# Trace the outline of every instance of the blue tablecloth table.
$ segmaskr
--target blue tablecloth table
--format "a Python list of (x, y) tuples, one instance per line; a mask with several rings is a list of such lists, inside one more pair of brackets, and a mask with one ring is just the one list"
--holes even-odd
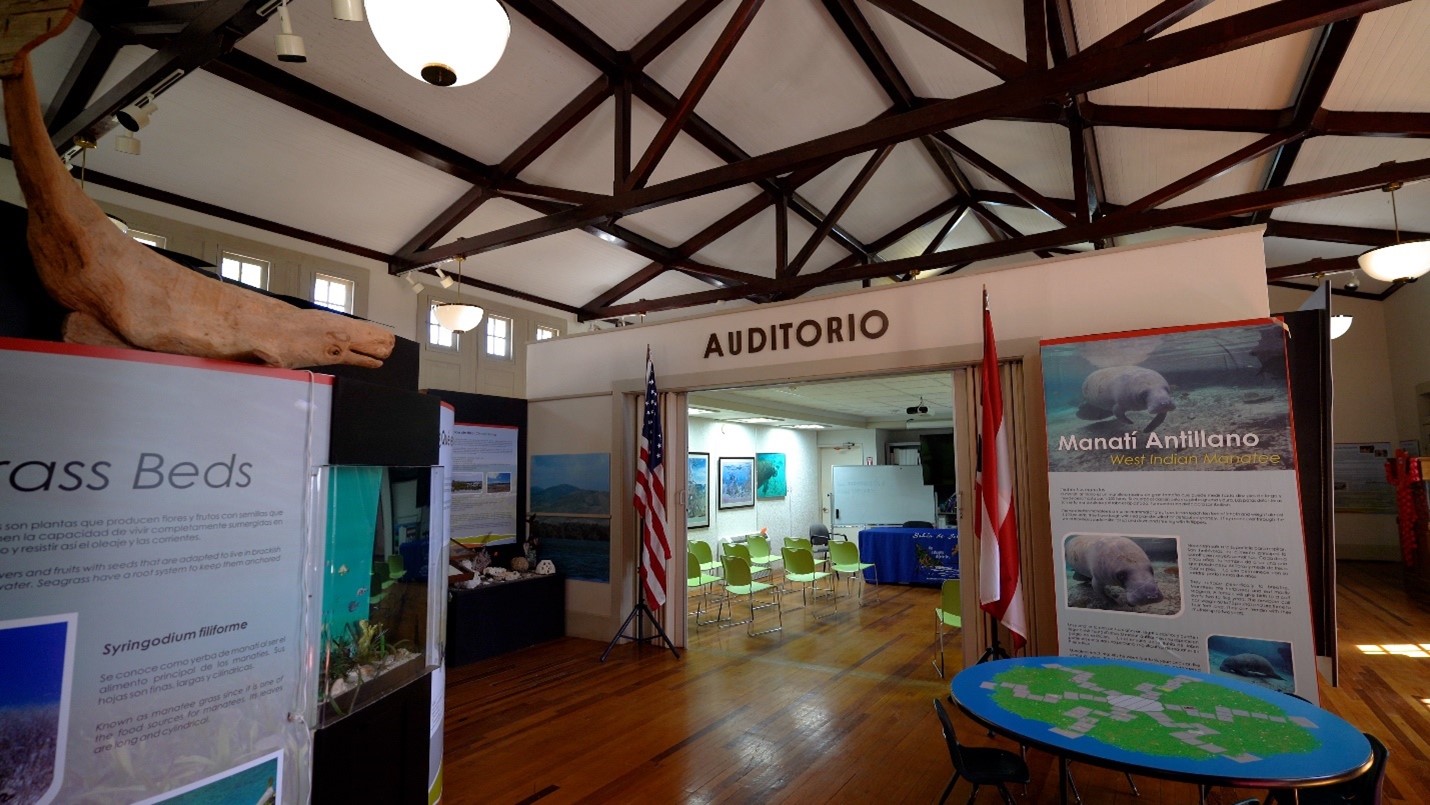
[(943, 579), (959, 579), (958, 532), (957, 528), (928, 528), (873, 527), (860, 530), (858, 536), (862, 561), (876, 564), (875, 570), (864, 570), (866, 580), (880, 583), (941, 584)]

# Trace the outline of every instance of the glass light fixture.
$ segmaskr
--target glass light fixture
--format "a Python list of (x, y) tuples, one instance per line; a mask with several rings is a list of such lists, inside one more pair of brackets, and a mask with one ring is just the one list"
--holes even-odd
[(365, 11), (374, 36), (385, 54), (404, 72), (436, 86), (461, 86), (480, 79), (493, 69), (503, 53), (511, 30), (510, 20), (499, 0), (366, 0)]
[(1353, 320), (1353, 316), (1342, 314), (1338, 314), (1331, 317), (1330, 326), (1330, 338), (1335, 339), (1345, 334), (1351, 327)]
[(459, 256), (456, 260), (458, 273), (457, 278), (458, 285), (456, 303), (440, 303), (435, 309), (433, 315), (442, 327), (455, 332), (464, 332), (475, 328), (480, 322), (484, 314), (484, 308), (471, 304), (465, 304), (461, 302), (461, 282), (463, 259)]
[(1430, 241), (1416, 241), (1401, 243), (1398, 228), (1398, 214), (1394, 192), (1403, 185), (1395, 181), (1382, 189), (1390, 193), (1396, 244), (1375, 249), (1361, 255), (1358, 259), (1359, 266), (1369, 277), (1386, 282), (1399, 283), (1414, 281), (1430, 270)]

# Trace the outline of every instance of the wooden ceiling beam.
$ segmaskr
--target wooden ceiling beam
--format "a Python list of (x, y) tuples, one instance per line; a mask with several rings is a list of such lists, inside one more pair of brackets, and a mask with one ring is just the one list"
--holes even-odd
[(501, 161), (495, 172), (503, 177), (514, 177), (540, 157), (600, 106), (611, 96), (613, 88), (608, 76), (602, 75), (596, 79)]
[(51, 141), (57, 150), (69, 151), (76, 137), (84, 135), (95, 142), (114, 125), (113, 115), (145, 95), (170, 85), (179, 77), (203, 66), (232, 47), (235, 42), (260, 27), (267, 20), (257, 12), (266, 4), (265, 0), (210, 0), (186, 26), (165, 45), (75, 116), (57, 123), (51, 130)]
[[(1203, 202), (1164, 209), (1150, 210), (1127, 220), (1108, 218), (1007, 241), (975, 245), (931, 254), (864, 265), (847, 265), (767, 283), (770, 293), (796, 294), (818, 287), (942, 268), (960, 262), (973, 262), (1102, 239), (1242, 215), (1276, 207), (1351, 194), (1378, 188), (1392, 181), (1411, 181), (1430, 177), (1430, 158), (1403, 163), (1389, 163), (1370, 169)], [(656, 300), (641, 306), (616, 306), (603, 311), (604, 316), (675, 309), (756, 293), (757, 288), (746, 288), (739, 294), (719, 290)]]
[(840, 28), (844, 36), (891, 101), (906, 109), (914, 105), (918, 99), (897, 65), (853, 0), (823, 0), (825, 9)]
[[(1311, 134), (1316, 118), (1323, 106), (1326, 97), (1358, 27), (1359, 17), (1334, 21), (1326, 25), (1318, 38), (1305, 75), (1302, 81), (1292, 108), (1292, 115), (1287, 129), (1306, 135)], [(1289, 142), (1276, 150), (1263, 188), (1268, 189), (1283, 186), (1288, 179), (1304, 141), (1303, 137)], [(1264, 210), (1253, 216), (1256, 222), (1262, 222), (1269, 218), (1270, 210)]]
[(1060, 206), (1052, 203), (1049, 199), (979, 153), (946, 132), (941, 132), (932, 136), (934, 140), (1006, 186), (1016, 195), (1033, 207), (1067, 226), (1077, 222), (1076, 216)]
[(629, 176), (622, 183), (622, 189), (627, 191), (644, 186), (660, 160), (667, 152), (677, 136), (684, 128), (687, 120), (739, 42), (762, 5), (763, 0), (742, 0), (693, 75), (673, 110), (659, 128)]
[(61, 84), (46, 110), (45, 119), (47, 130), (53, 128), (57, 121), (74, 119), (81, 114), (113, 62), (121, 47), (117, 38), (103, 35), (98, 27), (89, 33), (76, 54)]
[(655, 59), (670, 46), (722, 4), (723, 0), (686, 0), (675, 11), (670, 14), (635, 45), (631, 49), (629, 53), (632, 65), (637, 69), (642, 69)]
[(922, 251), (923, 255), (932, 254), (936, 252), (959, 221), (962, 215), (968, 208), (963, 206), (953, 212)]
[(1046, 7), (1043, 0), (1024, 0), (1023, 14), (1025, 34), (1025, 56), (1028, 68), (1032, 70), (1044, 70), (1048, 68), (1048, 37)]
[(938, 14), (911, 0), (867, 0), (870, 4), (875, 6), (999, 78), (1005, 81), (1028, 72), (1027, 64)]
[(1368, 136), (1430, 138), (1430, 113), (1416, 112), (1343, 112), (1323, 110), (1315, 122), (1316, 133), (1332, 136)]
[[(1338, 225), (1303, 223), (1273, 219), (1266, 222), (1266, 237), (1279, 237), (1373, 247), (1388, 246), (1397, 243), (1397, 234), (1394, 230)], [(1430, 233), (1415, 231), (1401, 230), (1398, 234), (1399, 241), (1430, 240)]]
[(1300, 139), (1303, 135), (1296, 133), (1278, 133), (1268, 135), (1248, 145), (1124, 206), (1113, 215), (1129, 216), (1154, 208), (1195, 188), (1231, 169), (1281, 147), (1290, 141)]
[(472, 214), (491, 197), (491, 191), (483, 185), (475, 185), (425, 225), (397, 250), (396, 255), (408, 255), (429, 247), (447, 235), (456, 226)]
[(473, 254), (568, 230), (618, 214), (630, 214), (744, 184), (768, 179), (815, 163), (824, 163), (985, 118), (1005, 109), (1024, 109), (1050, 99), (1118, 83), (1172, 67), (1243, 48), (1400, 3), (1405, 0), (1284, 0), (1106, 53), (1081, 54), (1048, 71), (1029, 75), (993, 87), (889, 116), (864, 125), (777, 150), (736, 163), (702, 171), (534, 221), (525, 222), (424, 252), (419, 258), (430, 263), (462, 254)]
[(1122, 105), (1105, 105), (1089, 101), (1082, 106), (1085, 121), (1094, 126), (1180, 130), (1245, 132), (1265, 134), (1285, 127), (1290, 121), (1290, 110), (1228, 109), (1178, 107), (1153, 107)]
[(1300, 277), (1354, 270), (1358, 267), (1357, 256), (1352, 256), (1331, 258), (1319, 258), (1294, 264), (1267, 268), (1266, 272), (1269, 281), (1277, 281)]
[(893, 149), (892, 144), (876, 150), (866, 161), (858, 173), (806, 242), (795, 258), (788, 264), (786, 272), (776, 276), (793, 276), (799, 274), (841, 216), (846, 212), (866, 186)]
[(1094, 52), (1113, 49), (1148, 40), (1190, 16), (1199, 10), (1210, 4), (1211, 0), (1164, 0), (1086, 48), (1084, 52)]
[[(1086, 91), (1069, 93), (1066, 102), (1070, 155), (1078, 219), (1086, 221), (1094, 220), (1101, 215), (1106, 199), (1103, 183), (1100, 157), (1094, 128), (1086, 120), (1082, 109), (1088, 102)], [(1071, 0), (1048, 0), (1047, 5), (1051, 26), (1050, 46), (1055, 62), (1061, 64), (1080, 54)], [(1093, 52), (1111, 52), (1145, 42), (1141, 37), (1155, 22), (1139, 17), (1112, 35), (1123, 40), (1118, 47)], [(1148, 14), (1171, 15), (1164, 7), (1169, 3), (1161, 3)], [(1097, 243), (1099, 249), (1107, 244)]]

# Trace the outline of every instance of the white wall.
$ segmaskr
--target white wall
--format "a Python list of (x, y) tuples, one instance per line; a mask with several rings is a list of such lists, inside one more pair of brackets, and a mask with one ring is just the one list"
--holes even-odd
[[(1333, 440), (1338, 443), (1398, 442), (1397, 403), (1391, 393), (1392, 363), (1387, 338), (1387, 304), (1376, 301), (1337, 296), (1331, 301), (1334, 313), (1353, 315), (1353, 325), (1347, 333), (1332, 342)], [(1396, 560), (1399, 551), (1396, 522), (1394, 515), (1336, 512), (1335, 517), (1335, 537), (1337, 556), (1343, 559)], [(1272, 310), (1279, 312), (1296, 310), (1310, 293), (1301, 290), (1270, 286), (1269, 294)]]
[[(709, 453), (710, 459), (710, 524), (708, 528), (690, 529), (688, 537), (714, 543), (719, 538), (759, 532), (765, 528), (773, 550), (777, 552), (785, 536), (807, 537), (809, 525), (819, 521), (819, 462), (815, 431), (785, 429), (691, 418), (689, 424), (689, 451)], [(761, 452), (785, 453), (788, 493), (783, 499), (756, 500), (755, 506), (747, 508), (718, 509), (718, 461), (720, 457), (752, 457)]]

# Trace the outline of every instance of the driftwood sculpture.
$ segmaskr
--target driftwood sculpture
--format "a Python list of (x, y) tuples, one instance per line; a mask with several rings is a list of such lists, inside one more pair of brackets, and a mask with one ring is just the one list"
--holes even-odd
[(297, 308), (270, 297), (196, 273), (169, 260), (121, 233), (76, 183), (53, 148), (44, 125), (27, 55), (31, 49), (62, 31), (77, 15), (79, 0), (0, 0), (0, 80), (14, 166), (29, 212), (27, 238), (37, 272), (50, 295), (71, 311), (62, 328), (66, 342), (130, 346), (154, 351), (292, 367), (344, 364), (375, 368), (392, 352), (395, 336), (379, 325), (325, 311)]

